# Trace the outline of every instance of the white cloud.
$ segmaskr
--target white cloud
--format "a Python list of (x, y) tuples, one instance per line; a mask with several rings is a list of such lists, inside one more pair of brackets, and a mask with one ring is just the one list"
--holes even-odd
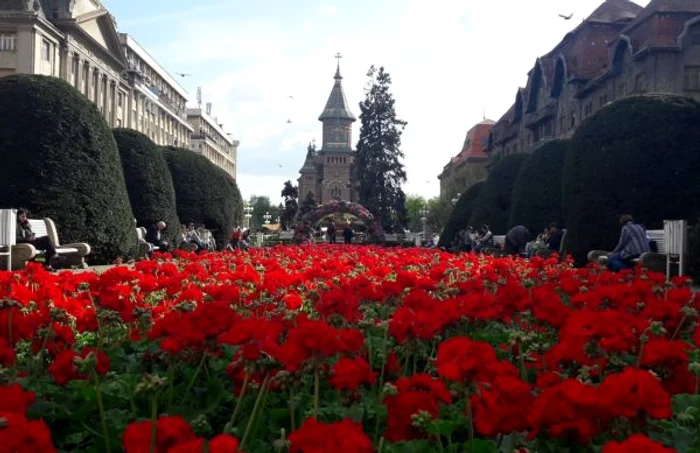
[[(371, 64), (382, 65), (391, 73), (398, 116), (409, 122), (402, 140), (409, 180), (405, 192), (431, 196), (439, 193), (437, 176), (449, 159), (460, 151), (467, 130), (482, 119), (484, 107), (489, 118), (497, 121), (512, 103), (518, 86), (524, 85), (536, 58), (550, 50), (603, 0), (538, 0), (535, 4), (518, 0), (495, 0), (484, 2), (457, 0), (387, 0), (358, 6), (354, 15), (338, 6), (349, 4), (341, 1), (325, 1), (300, 19), (281, 17), (263, 19), (243, 16), (236, 19), (189, 20), (179, 25), (178, 39), (168, 42), (166, 59), (177, 64), (189, 64), (213, 74), (204, 85), (204, 98), (214, 102), (214, 112), (241, 143), (239, 150), (239, 184), (244, 194), (264, 194), (277, 201), (284, 180), (297, 178), (306, 153), (306, 144), (314, 136), (320, 143), (321, 125), (317, 120), (333, 84), (334, 54), (339, 51), (344, 55), (341, 64), (346, 94), (352, 111), (358, 116), (367, 69)], [(569, 22), (557, 16), (574, 11), (575, 15)], [(354, 140), (359, 132), (355, 123)]]

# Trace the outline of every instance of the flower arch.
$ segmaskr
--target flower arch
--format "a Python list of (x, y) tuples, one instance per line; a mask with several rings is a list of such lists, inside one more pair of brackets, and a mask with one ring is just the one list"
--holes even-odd
[(370, 240), (374, 243), (380, 243), (384, 242), (385, 238), (383, 229), (378, 221), (374, 217), (365, 207), (358, 203), (334, 200), (319, 206), (303, 216), (295, 229), (294, 240), (297, 243), (311, 242), (311, 228), (322, 219), (327, 216), (333, 214), (351, 214), (367, 225)]

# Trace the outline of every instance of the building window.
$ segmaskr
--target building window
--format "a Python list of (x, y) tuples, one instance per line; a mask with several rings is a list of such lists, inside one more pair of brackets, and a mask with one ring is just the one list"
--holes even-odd
[(331, 196), (333, 197), (340, 198), (341, 194), (341, 189), (338, 187), (333, 187), (331, 190)]
[(117, 119), (117, 128), (121, 128), (122, 126), (122, 121), (121, 119)]
[(588, 117), (592, 112), (592, 102), (589, 102), (585, 105), (584, 110), (584, 117)]
[(625, 96), (627, 93), (627, 88), (626, 83), (622, 82), (624, 83), (620, 83), (618, 87), (618, 95), (621, 96)]
[(42, 59), (46, 61), (50, 61), (51, 59), (50, 45), (49, 41), (45, 40), (42, 40), (42, 44), (41, 51)]
[(120, 93), (118, 95), (118, 106), (120, 109), (123, 105), (123, 95), (124, 94)]
[(562, 133), (566, 132), (566, 116), (564, 115), (563, 114), (560, 118), (560, 132)]
[(12, 52), (16, 51), (16, 35), (13, 33), (6, 33), (2, 32), (4, 33), (0, 33), (0, 52)]
[(607, 104), (608, 102), (608, 98), (607, 94), (600, 96), (599, 101), (599, 106), (601, 107)]
[(638, 93), (644, 93), (648, 90), (647, 85), (647, 77), (645, 73), (641, 73), (636, 76), (635, 85), (635, 91)]
[(87, 97), (88, 96), (89, 90), (89, 66), (86, 64), (83, 71), (83, 75), (84, 93)]
[(684, 86), (685, 90), (690, 90), (694, 91), (696, 90), (700, 90), (700, 66), (686, 66), (684, 74)]

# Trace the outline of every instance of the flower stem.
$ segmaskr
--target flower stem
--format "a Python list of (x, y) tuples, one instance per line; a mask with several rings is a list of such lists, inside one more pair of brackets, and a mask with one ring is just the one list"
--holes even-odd
[(189, 393), (194, 385), (196, 379), (200, 373), (205, 362), (206, 358), (206, 352), (204, 352), (194, 374), (190, 380), (187, 387), (185, 391), (182, 395), (180, 402), (182, 403)]
[(294, 392), (292, 388), (290, 388), (290, 394), (289, 398), (290, 420), (291, 432), (294, 432), (296, 429), (295, 418), (295, 414), (296, 408), (294, 402)]
[(151, 420), (152, 424), (151, 429), (151, 433), (149, 449), (149, 453), (156, 453), (156, 447), (157, 425), (157, 396), (154, 392), (151, 399), (151, 406), (152, 410), (151, 415)]
[(470, 447), (470, 451), (473, 451), (474, 445), (474, 427), (473, 412), (470, 399), (470, 392), (467, 388), (466, 395), (466, 407), (468, 422), (468, 439)]
[(316, 366), (314, 374), (314, 417), (317, 418), (318, 416), (319, 407), (320, 385), (320, 374), (318, 366)]
[(108, 433), (105, 410), (101, 392), (100, 387), (99, 377), (97, 372), (93, 371), (95, 385), (96, 395), (100, 417), (102, 432), (104, 438), (105, 448), (105, 453), (110, 453), (111, 451), (110, 443)]
[(686, 320), (687, 316), (688, 315), (684, 315), (679, 323), (672, 336), (670, 340), (671, 341), (675, 340), (675, 339), (680, 332), (683, 325)]
[(174, 366), (171, 360), (168, 367), (168, 380), (169, 384), (168, 393), (168, 401), (167, 412), (170, 413), (171, 411), (174, 394)]
[(270, 381), (270, 377), (271, 376), (267, 375), (264, 380), (262, 384), (254, 405), (250, 418), (248, 422), (243, 436), (241, 441), (240, 448), (242, 450), (253, 426), (257, 418), (258, 413), (259, 414), (263, 399), (268, 387)]
[(246, 370), (242, 387), (238, 395), (235, 407), (231, 417), (224, 429), (224, 433), (228, 433), (230, 434), (234, 427), (235, 420), (240, 410), (242, 400), (247, 390), (249, 383), (250, 378), (250, 374), (248, 370)]

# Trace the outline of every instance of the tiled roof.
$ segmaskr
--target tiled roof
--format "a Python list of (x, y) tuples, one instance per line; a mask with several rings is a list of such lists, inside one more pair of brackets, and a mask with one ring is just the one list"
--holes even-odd
[(687, 21), (700, 14), (700, 0), (652, 0), (635, 20), (624, 29), (622, 33), (629, 37), (634, 52), (650, 47), (671, 47), (677, 45), (677, 38), (681, 33)]
[(643, 8), (630, 0), (607, 0), (597, 8), (586, 20), (592, 21), (610, 23), (633, 20), (641, 12)]
[(334, 78), (335, 82), (332, 90), (324, 110), (318, 120), (323, 121), (329, 119), (342, 119), (354, 121), (356, 120), (355, 116), (350, 112), (341, 81), (343, 80), (338, 67)]

